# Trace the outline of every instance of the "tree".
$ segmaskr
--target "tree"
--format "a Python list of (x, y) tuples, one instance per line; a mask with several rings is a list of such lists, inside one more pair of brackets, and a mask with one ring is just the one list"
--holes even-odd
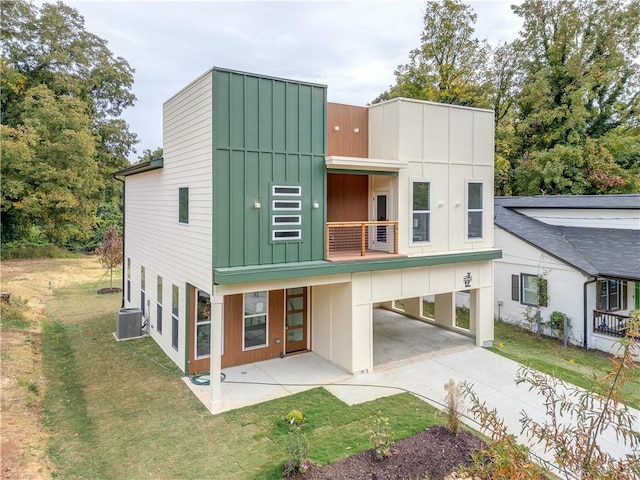
[(424, 17), (424, 26), (420, 46), (409, 53), (409, 64), (400, 65), (395, 72), (396, 84), (377, 98), (373, 103), (401, 96), (460, 105), (483, 107), (489, 107), (488, 92), (490, 86), (487, 79), (486, 72), (490, 49), (487, 42), (475, 39), (473, 25), (478, 17), (470, 7), (456, 0), (445, 0), (441, 2), (428, 1)]
[(101, 264), (110, 271), (110, 290), (113, 290), (113, 269), (122, 265), (123, 257), (123, 243), (118, 234), (118, 231), (115, 225), (111, 225), (104, 234), (101, 245), (98, 250), (99, 259)]
[[(93, 183), (96, 167), (98, 176), (98, 197), (107, 201), (120, 194), (110, 174), (115, 170), (124, 167), (137, 139), (120, 116), (124, 109), (134, 104), (135, 98), (131, 90), (133, 82), (133, 71), (125, 60), (112, 54), (104, 40), (85, 30), (84, 20), (76, 10), (60, 2), (37, 7), (23, 0), (7, 0), (2, 2), (0, 17), (3, 26), (0, 32), (0, 97), (3, 107), (3, 137), (12, 142), (13, 153), (26, 152), (25, 145), (45, 144), (47, 130), (62, 131), (66, 129), (64, 115), (52, 115), (49, 119), (52, 123), (38, 130), (32, 125), (39, 122), (38, 106), (29, 105), (34, 93), (45, 95), (39, 87), (47, 87), (47, 95), (64, 105), (72, 103), (72, 113), (82, 111), (89, 121), (73, 126), (78, 137), (87, 137), (82, 141), (93, 144), (83, 155), (84, 163), (77, 154), (69, 167), (76, 168), (78, 173), (88, 172), (88, 183)], [(5, 205), (24, 205), (23, 199), (15, 197), (17, 190), (12, 190), (9, 203), (5, 203), (5, 190), (3, 186), (2, 240), (18, 240), (24, 231), (50, 223), (60, 225), (66, 220), (42, 217), (34, 208), (29, 215), (20, 215), (19, 219), (30, 224), (16, 224), (18, 213), (5, 211)], [(57, 242), (87, 238), (95, 221), (84, 221), (75, 225), (63, 234), (51, 236), (52, 228), (46, 229), (49, 240)], [(100, 201), (95, 201), (93, 185), (89, 190), (75, 189), (73, 195), (79, 199), (87, 219), (95, 216)], [(56, 193), (39, 188), (32, 182), (24, 181), (21, 192), (26, 196), (39, 196), (42, 203), (57, 204)], [(53, 172), (65, 166), (58, 161), (41, 155), (36, 162), (51, 176), (64, 176), (67, 172)], [(84, 202), (82, 197), (85, 193), (89, 195)], [(10, 170), (13, 165), (6, 165), (6, 170)], [(4, 171), (6, 158), (2, 158)], [(49, 210), (48, 215), (57, 213)]]
[[(518, 190), (518, 194), (613, 193), (638, 191), (638, 170), (629, 171), (628, 159), (637, 159), (637, 154), (628, 154), (633, 149), (610, 150), (614, 134), (619, 147), (623, 142), (618, 141), (637, 130), (640, 105), (640, 70), (637, 59), (640, 53), (640, 0), (564, 0), (556, 1), (528, 0), (512, 9), (523, 18), (523, 26), (518, 43), (520, 59), (520, 84), (514, 99), (511, 159), (517, 169), (518, 185), (528, 187)], [(598, 173), (599, 168), (605, 169), (603, 174)], [(538, 183), (540, 190), (533, 188)]]
[(22, 107), (23, 123), (15, 127), (2, 125), (3, 160), (2, 165), (2, 201), (3, 229), (6, 223), (19, 234), (34, 226), (39, 227), (49, 240), (63, 244), (72, 239), (85, 237), (95, 224), (95, 213), (101, 198), (100, 188), (102, 184), (95, 158), (96, 141), (91, 129), (91, 120), (82, 101), (66, 95), (57, 96), (43, 84), (27, 90)]

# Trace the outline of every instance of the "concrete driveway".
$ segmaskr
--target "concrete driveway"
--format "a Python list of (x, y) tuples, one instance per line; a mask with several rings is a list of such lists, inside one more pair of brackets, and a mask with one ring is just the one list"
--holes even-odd
[[(407, 391), (417, 394), (424, 400), (440, 408), (445, 398), (444, 384), (452, 379), (456, 382), (469, 382), (481, 400), (490, 408), (496, 408), (511, 433), (517, 436), (521, 443), (529, 443), (521, 433), (520, 419), (522, 410), (535, 420), (544, 420), (545, 412), (541, 397), (529, 390), (527, 384), (516, 385), (514, 380), (520, 364), (480, 347), (465, 345), (453, 349), (432, 352), (377, 368), (373, 373), (350, 375), (311, 352), (282, 359), (277, 359), (225, 369), (226, 378), (222, 383), (223, 411), (263, 402), (320, 386), (325, 388), (339, 399), (350, 405), (356, 404)], [(601, 436), (601, 448), (619, 458), (632, 451), (631, 447), (616, 438), (613, 432), (607, 431)], [(185, 381), (207, 407), (210, 389), (205, 386), (194, 386), (185, 376)], [(551, 455), (543, 451), (540, 445), (531, 445), (533, 452), (550, 463), (553, 459)], [(632, 410), (635, 427), (640, 430), (640, 412)], [(471, 427), (478, 429), (477, 425), (466, 419)]]

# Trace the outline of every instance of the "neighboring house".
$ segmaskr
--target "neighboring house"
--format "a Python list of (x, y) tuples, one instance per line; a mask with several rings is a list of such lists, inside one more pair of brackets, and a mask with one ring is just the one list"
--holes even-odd
[[(164, 158), (129, 167), (115, 174), (125, 181), (125, 307), (143, 307), (150, 335), (186, 374), (210, 370), (212, 378), (218, 378), (223, 368), (311, 350), (350, 373), (373, 371), (373, 306), (393, 307), (393, 301), (402, 299), (404, 313), (471, 335), (479, 346), (493, 341), (493, 260), (501, 255), (493, 246), (493, 175), (494, 123), (492, 111), (404, 99), (363, 107), (326, 103), (326, 86), (214, 68), (192, 82), (163, 105)], [(455, 296), (460, 290), (469, 292), (469, 329), (455, 328)], [(211, 411), (221, 409), (220, 382), (211, 382)], [(434, 297), (435, 314), (423, 315), (423, 296)]]
[[(625, 334), (630, 312), (634, 309), (640, 309), (640, 195), (567, 196), (501, 197), (495, 198), (495, 246), (503, 251), (502, 259), (495, 262), (495, 308), (499, 317), (508, 322), (525, 324), (531, 320), (540, 304), (541, 320), (547, 324), (553, 311), (564, 313), (570, 320), (569, 342), (611, 353), (618, 352), (617, 340)], [(540, 298), (539, 290), (546, 291), (546, 298)]]

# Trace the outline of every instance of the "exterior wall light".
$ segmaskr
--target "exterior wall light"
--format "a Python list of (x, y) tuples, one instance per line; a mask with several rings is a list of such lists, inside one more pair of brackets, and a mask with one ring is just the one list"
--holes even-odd
[(313, 207), (314, 209), (318, 209), (319, 207), (319, 203), (317, 202), (313, 202)]
[(334, 132), (335, 131), (339, 131), (340, 129), (340, 127), (336, 125), (336, 126), (333, 127)]
[(260, 209), (261, 207), (261, 203), (259, 202), (255, 202), (254, 204), (254, 208), (256, 209)]

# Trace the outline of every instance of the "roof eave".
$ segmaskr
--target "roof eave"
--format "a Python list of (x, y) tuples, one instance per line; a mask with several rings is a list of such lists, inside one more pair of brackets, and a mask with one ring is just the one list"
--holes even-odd
[(114, 172), (113, 175), (114, 177), (119, 176), (124, 176), (124, 177), (141, 173), (154, 170), (163, 168), (163, 157), (158, 158), (154, 159), (144, 162), (135, 164), (121, 170)]

